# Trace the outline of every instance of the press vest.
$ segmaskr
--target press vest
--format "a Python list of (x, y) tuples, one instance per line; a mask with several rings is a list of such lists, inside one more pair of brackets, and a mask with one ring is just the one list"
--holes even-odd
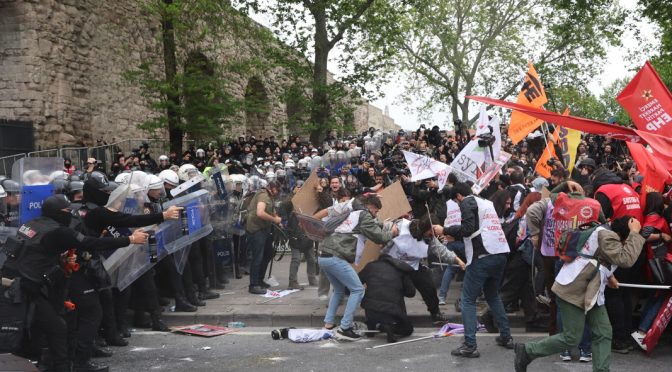
[(399, 235), (391, 240), (394, 243), (388, 254), (392, 257), (402, 261), (408, 264), (416, 270), (419, 269), (420, 260), (428, 256), (428, 245), (422, 240), (419, 241), (411, 235), (409, 228), (411, 221), (402, 218), (397, 225), (399, 229)]
[(643, 222), (643, 212), (640, 205), (639, 196), (632, 188), (632, 187), (626, 184), (608, 184), (600, 187), (596, 192), (605, 194), (611, 202), (613, 210), (612, 220), (628, 215), (635, 217), (638, 221)]
[(468, 237), (464, 238), (466, 256), (468, 265), (472, 262), (473, 254), (473, 245), (472, 240), (480, 235), (485, 249), (490, 254), (508, 253), (510, 250), (500, 222), (492, 202), (476, 197), (472, 195), (467, 197), (474, 197), (477, 203), (478, 209), (479, 229)]
[[(357, 210), (351, 212), (346, 220), (341, 223), (334, 231), (334, 233), (350, 234), (358, 224), (360, 216), (363, 211), (361, 210)], [(355, 264), (358, 264), (361, 258), (363, 251), (366, 239), (363, 235), (359, 234), (353, 234), (357, 238), (357, 242), (355, 252)]]

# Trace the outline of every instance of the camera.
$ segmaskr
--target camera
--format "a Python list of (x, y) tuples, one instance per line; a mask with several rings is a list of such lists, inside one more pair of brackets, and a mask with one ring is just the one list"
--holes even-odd
[(496, 139), (494, 135), (493, 134), (493, 130), (492, 126), (488, 125), (489, 131), (489, 133), (485, 133), (478, 135), (478, 143), (479, 147), (490, 147), (495, 143)]
[(554, 157), (551, 157), (551, 158), (547, 160), (547, 165), (551, 167), (554, 167), (557, 161), (559, 160)]
[(285, 339), (288, 338), (288, 334), (289, 328), (280, 328), (282, 329), (277, 329), (272, 331), (271, 334), (272, 339), (275, 340)]

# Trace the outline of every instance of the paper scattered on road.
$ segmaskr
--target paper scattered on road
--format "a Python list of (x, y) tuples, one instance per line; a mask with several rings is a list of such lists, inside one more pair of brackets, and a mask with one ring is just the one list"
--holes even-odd
[(301, 290), (295, 289), (293, 290), (281, 290), (279, 291), (267, 290), (266, 294), (260, 296), (267, 298), (280, 298), (288, 295), (292, 293), (300, 291)]

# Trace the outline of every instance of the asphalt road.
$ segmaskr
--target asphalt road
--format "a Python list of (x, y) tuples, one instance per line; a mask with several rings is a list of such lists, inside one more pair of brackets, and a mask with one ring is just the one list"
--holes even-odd
[[(271, 328), (243, 328), (239, 332), (212, 338), (153, 332), (136, 332), (130, 339), (130, 346), (122, 348), (113, 348), (115, 354), (112, 358), (96, 360), (109, 364), (112, 371), (186, 371), (190, 372), (211, 371), (336, 371), (340, 372), (351, 371), (513, 371), (513, 352), (497, 346), (491, 334), (478, 334), (480, 358), (467, 359), (450, 356), (450, 350), (462, 343), (460, 336), (421, 341), (376, 349), (366, 349), (373, 346), (385, 344), (385, 338), (380, 335), (372, 339), (340, 343), (329, 340), (299, 345), (286, 340), (272, 340), (270, 336)], [(612, 354), (611, 371), (666, 371), (672, 363), (672, 342), (667, 338), (649, 358), (641, 352), (635, 351), (627, 355)], [(591, 371), (591, 365), (577, 362), (561, 362), (558, 356), (552, 356), (535, 360), (528, 371)], [(514, 338), (524, 341), (542, 338), (543, 334), (514, 333)], [(432, 329), (419, 329), (411, 338), (429, 335)]]

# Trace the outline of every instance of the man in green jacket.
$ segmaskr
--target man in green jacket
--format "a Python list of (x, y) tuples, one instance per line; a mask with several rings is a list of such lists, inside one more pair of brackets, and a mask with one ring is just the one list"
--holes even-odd
[(364, 293), (364, 288), (356, 272), (352, 266), (355, 260), (357, 246), (364, 243), (367, 238), (377, 244), (384, 244), (400, 233), (395, 225), (390, 231), (385, 231), (375, 217), (382, 205), (376, 194), (368, 194), (355, 201), (353, 205), (353, 210), (345, 220), (320, 245), (320, 253), (318, 259), (318, 264), (334, 289), (325, 317), (325, 328), (330, 329), (335, 328), (336, 312), (344, 295), (345, 288), (349, 289), (350, 295), (346, 304), (343, 317), (340, 324), (335, 333), (337, 339), (352, 341), (358, 340), (360, 336), (353, 331), (353, 321), (354, 313), (358, 308)]

